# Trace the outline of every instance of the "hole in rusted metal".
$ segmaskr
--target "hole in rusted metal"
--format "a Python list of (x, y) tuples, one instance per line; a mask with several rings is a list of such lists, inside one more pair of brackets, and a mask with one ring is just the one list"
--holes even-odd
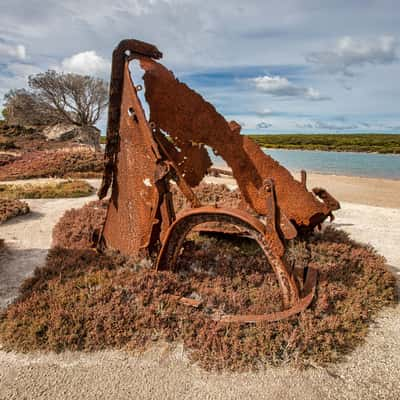
[(134, 59), (129, 62), (129, 69), (132, 80), (134, 83), (136, 91), (136, 94), (139, 99), (145, 114), (147, 121), (150, 117), (150, 108), (145, 97), (144, 85), (143, 76), (143, 69), (141, 68), (139, 60)]
[(128, 115), (137, 123), (139, 122), (138, 118), (133, 108), (131, 106), (128, 110)]

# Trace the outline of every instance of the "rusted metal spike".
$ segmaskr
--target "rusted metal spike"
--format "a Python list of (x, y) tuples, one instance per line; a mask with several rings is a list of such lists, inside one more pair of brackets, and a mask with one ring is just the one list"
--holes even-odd
[(307, 189), (307, 174), (305, 170), (301, 170), (301, 182), (304, 188)]

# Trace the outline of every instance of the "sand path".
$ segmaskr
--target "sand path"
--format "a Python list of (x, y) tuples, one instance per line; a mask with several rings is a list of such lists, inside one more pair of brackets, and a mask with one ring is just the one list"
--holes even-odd
[[(188, 363), (184, 353), (180, 347), (168, 352), (164, 346), (158, 346), (139, 356), (134, 356), (118, 351), (99, 352), (95, 353), (33, 354), (25, 355), (0, 351), (0, 399), (219, 399), (396, 399), (400, 398), (400, 305), (394, 309), (384, 310), (371, 329), (366, 343), (350, 355), (346, 362), (326, 368), (312, 368), (305, 371), (297, 371), (290, 368), (268, 368), (262, 372), (241, 374), (220, 374), (208, 373)], [(32, 272), (35, 266), (42, 263), (51, 244), (51, 229), (65, 210), (74, 207), (79, 207), (93, 198), (46, 200), (28, 200), (33, 214), (16, 218), (0, 226), (0, 237), (5, 239), (10, 249), (0, 260), (0, 305), (3, 306), (13, 299), (22, 280)], [(349, 232), (354, 239), (370, 243), (386, 256), (388, 263), (400, 278), (400, 252), (397, 246), (400, 241), (400, 209), (357, 204), (344, 202), (341, 210), (336, 213), (335, 225)]]

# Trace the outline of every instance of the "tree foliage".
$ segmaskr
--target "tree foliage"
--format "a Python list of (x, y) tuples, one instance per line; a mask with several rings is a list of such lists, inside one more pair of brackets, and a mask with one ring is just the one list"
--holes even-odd
[(59, 122), (65, 122), (81, 126), (93, 126), (99, 119), (107, 104), (108, 92), (106, 84), (102, 79), (70, 73), (59, 73), (50, 69), (49, 71), (30, 76), (28, 81), (30, 90), (21, 89), (8, 92), (5, 97), (5, 115), (7, 122), (25, 125), (42, 125)]
[(58, 115), (50, 105), (44, 102), (35, 94), (24, 89), (18, 89), (16, 90), (10, 90), (4, 97), (5, 102), (3, 112), (4, 119), (11, 125), (20, 125), (24, 126), (35, 125), (46, 125), (54, 123), (61, 122), (61, 120)]

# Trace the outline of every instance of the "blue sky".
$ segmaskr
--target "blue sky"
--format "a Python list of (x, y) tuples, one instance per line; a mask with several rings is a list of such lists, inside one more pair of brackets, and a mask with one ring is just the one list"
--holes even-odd
[[(400, 2), (392, 0), (306, 0), (279, 1), (195, 0), (65, 0), (61, 2), (54, 0), (0, 0), (0, 97), (11, 88), (25, 87), (27, 76), (52, 68), (61, 71), (90, 74), (109, 79), (111, 49), (123, 38), (135, 38), (156, 44), (164, 54), (163, 63), (174, 71), (178, 77), (211, 101), (228, 120), (234, 119), (242, 125), (244, 132), (272, 133), (278, 132), (400, 132), (400, 115), (399, 111), (400, 83), (399, 74)], [(99, 125), (103, 130), (106, 122), (104, 117)]]

